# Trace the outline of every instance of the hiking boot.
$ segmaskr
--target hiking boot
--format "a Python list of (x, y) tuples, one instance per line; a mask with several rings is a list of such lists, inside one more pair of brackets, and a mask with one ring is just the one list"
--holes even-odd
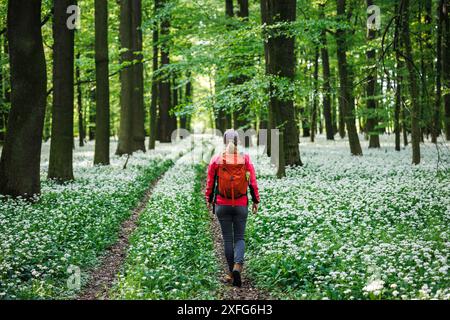
[(224, 277), (223, 280), (223, 282), (226, 284), (230, 284), (230, 286), (233, 282), (233, 276), (232, 272), (227, 273)]
[(234, 266), (232, 274), (233, 276), (233, 286), (240, 287), (241, 287), (242, 283), (241, 279), (242, 265), (243, 264), (235, 263)]

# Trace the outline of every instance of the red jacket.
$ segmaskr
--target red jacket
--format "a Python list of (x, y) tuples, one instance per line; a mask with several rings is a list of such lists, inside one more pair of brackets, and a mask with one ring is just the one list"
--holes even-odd
[[(206, 201), (210, 203), (214, 202), (214, 196), (216, 205), (232, 205), (232, 199), (223, 198), (218, 194), (214, 195), (215, 181), (216, 173), (217, 175), (218, 162), (220, 158), (220, 155), (216, 155), (212, 157), (212, 158), (208, 167), (206, 188), (205, 195)], [(260, 201), (255, 171), (253, 164), (250, 159), (249, 155), (245, 154), (244, 156), (245, 160), (246, 170), (250, 172), (249, 187), (253, 203), (259, 203)], [(248, 196), (244, 196), (234, 200), (234, 206), (248, 206)]]

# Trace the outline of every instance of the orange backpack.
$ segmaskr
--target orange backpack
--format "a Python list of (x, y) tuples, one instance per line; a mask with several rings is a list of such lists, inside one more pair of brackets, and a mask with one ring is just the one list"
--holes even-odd
[(234, 207), (234, 199), (247, 195), (248, 181), (248, 175), (246, 169), (246, 160), (244, 156), (240, 154), (227, 154), (223, 153), (218, 161), (217, 177), (218, 179), (218, 192), (220, 196), (228, 199), (232, 199), (232, 204)]

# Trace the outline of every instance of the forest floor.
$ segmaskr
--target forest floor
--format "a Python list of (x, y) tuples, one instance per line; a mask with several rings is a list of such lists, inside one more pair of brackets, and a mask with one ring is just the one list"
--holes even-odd
[[(77, 297), (80, 300), (94, 300), (98, 299), (103, 300), (111, 298), (111, 293), (117, 283), (117, 277), (124, 267), (128, 252), (130, 248), (130, 237), (136, 230), (140, 216), (146, 209), (153, 193), (153, 189), (161, 179), (159, 179), (151, 184), (143, 198), (133, 211), (132, 215), (125, 221), (121, 225), (117, 242), (107, 249), (102, 256), (98, 265), (91, 271), (86, 285)], [(227, 267), (223, 251), (223, 240), (219, 223), (216, 216), (210, 211), (210, 220), (211, 234), (214, 245), (214, 254), (217, 262), (223, 270), (223, 273), (217, 272), (217, 297), (226, 300), (253, 300), (270, 299), (270, 295), (266, 292), (255, 287), (255, 286), (244, 270), (242, 276), (242, 286), (239, 288), (223, 283), (222, 279)], [(199, 174), (196, 179), (201, 179), (200, 183), (203, 191), (204, 185), (204, 174)], [(206, 209), (202, 205), (201, 209)]]
[[(382, 136), (382, 149), (367, 149), (367, 141), (362, 140), (364, 157), (350, 157), (347, 140), (327, 141), (320, 135), (314, 144), (302, 139), (300, 150), (305, 166), (298, 168), (288, 168), (286, 179), (276, 179), (274, 167), (260, 149), (250, 148), (249, 152), (256, 169), (262, 202), (258, 215), (249, 215), (246, 234), (246, 262), (243, 274), (243, 286), (237, 289), (222, 282), (226, 269), (220, 226), (215, 215), (207, 210), (203, 196), (206, 165), (213, 150), (205, 149), (203, 141), (193, 149), (190, 140), (178, 145), (162, 145), (155, 151), (133, 155), (127, 169), (123, 170), (124, 158), (112, 157), (111, 167), (92, 167), (93, 145), (77, 148), (74, 157), (75, 182), (65, 185), (58, 185), (45, 179), (48, 162), (48, 144), (44, 145), (42, 163), (43, 192), (37, 203), (27, 203), (22, 200), (2, 199), (0, 206), (0, 299), (40, 298), (87, 299), (223, 299), (228, 300), (273, 299), (450, 299), (450, 287), (448, 279), (450, 184), (450, 149), (448, 144), (422, 144), (422, 164), (412, 167), (410, 146), (394, 152), (392, 136)], [(68, 289), (69, 268), (80, 267), (83, 287), (81, 291)]]
[(132, 214), (127, 220), (122, 223), (117, 242), (108, 248), (100, 260), (99, 265), (90, 272), (89, 279), (86, 286), (80, 293), (77, 298), (79, 300), (107, 300), (109, 297), (109, 292), (117, 279), (117, 275), (124, 263), (129, 245), (129, 239), (136, 228), (140, 214), (144, 211), (152, 193), (153, 188), (159, 180), (159, 179), (151, 183), (147, 190), (144, 197), (134, 209), (133, 208)]

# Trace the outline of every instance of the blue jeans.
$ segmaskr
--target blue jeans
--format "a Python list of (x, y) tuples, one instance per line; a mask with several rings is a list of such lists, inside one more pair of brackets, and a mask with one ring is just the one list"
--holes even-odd
[(248, 210), (247, 206), (221, 206), (215, 205), (215, 212), (220, 223), (224, 242), (225, 256), (231, 273), (234, 263), (238, 263), (243, 264), (244, 260), (245, 244), (244, 238), (247, 218), (248, 214)]

